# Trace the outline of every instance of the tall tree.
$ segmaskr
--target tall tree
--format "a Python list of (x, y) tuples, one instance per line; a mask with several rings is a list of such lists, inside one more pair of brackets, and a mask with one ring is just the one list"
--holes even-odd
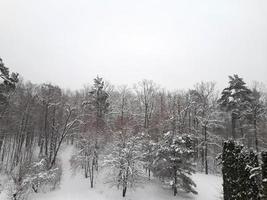
[(231, 116), (231, 120), (232, 134), (233, 139), (237, 139), (236, 130), (236, 123), (243, 115), (250, 105), (251, 102), (253, 98), (252, 99), (252, 94), (251, 90), (247, 87), (245, 81), (237, 75), (233, 75), (235, 76), (229, 76), (230, 81), (229, 82), (229, 86), (222, 91), (220, 99), (218, 101), (219, 104), (224, 111), (230, 112)]
[(106, 114), (108, 113), (109, 109), (109, 105), (110, 105), (108, 101), (109, 95), (105, 90), (105, 84), (103, 80), (104, 79), (97, 76), (94, 80), (94, 84), (90, 92), (89, 97), (89, 101), (86, 103), (89, 105), (89, 109), (93, 114), (94, 119), (93, 126), (95, 130), (96, 138), (95, 136), (96, 147), (98, 142), (97, 140), (98, 136), (102, 135), (106, 141), (109, 136), (107, 135), (108, 133), (106, 129)]
[(208, 159), (209, 145), (214, 144), (215, 144), (214, 139), (212, 136), (215, 135), (211, 133), (212, 129), (216, 127), (221, 123), (219, 119), (219, 114), (217, 111), (216, 103), (215, 90), (215, 83), (211, 82), (202, 82), (195, 85), (195, 90), (191, 90), (191, 95), (194, 95), (194, 99), (197, 104), (196, 113), (196, 117), (198, 121), (201, 126), (201, 134), (202, 132), (200, 139), (203, 141), (201, 146), (203, 147), (202, 152), (202, 165), (205, 169), (205, 173), (208, 174)]
[(262, 95), (258, 90), (256, 86), (252, 89), (252, 93), (253, 99), (248, 110), (248, 116), (249, 120), (253, 127), (254, 139), (255, 146), (257, 153), (259, 150), (259, 142), (258, 129), (258, 125), (264, 118), (265, 112), (266, 114), (266, 109), (263, 102)]
[(85, 174), (89, 173), (90, 177), (91, 189), (94, 185), (94, 177), (95, 171), (98, 171), (98, 167), (99, 151), (107, 142), (110, 138), (107, 121), (106, 119), (110, 104), (109, 101), (109, 95), (105, 88), (105, 84), (102, 78), (97, 76), (94, 80), (94, 84), (89, 90), (89, 92), (86, 91), (85, 98), (82, 104), (82, 113), (83, 125), (82, 132), (78, 136), (78, 140), (77, 142), (81, 152), (76, 155), (80, 156), (84, 156), (86, 162), (80, 161), (82, 162), (75, 162), (80, 164), (85, 170)]
[(0, 81), (0, 118), (1, 116), (6, 104), (7, 104), (8, 96), (9, 92), (15, 89), (15, 86), (18, 81), (18, 74), (16, 73), (11, 73), (10, 75), (9, 69), (4, 64), (1, 58), (0, 59), (0, 77), (2, 81), (1, 83)]
[[(151, 131), (151, 120), (155, 110), (155, 104), (156, 96), (158, 88), (154, 82), (150, 80), (143, 80), (136, 85), (135, 88), (138, 100), (139, 100), (140, 111), (139, 112), (144, 117), (141, 117), (143, 125), (143, 130), (145, 133), (148, 144), (152, 144), (149, 141), (155, 139), (154, 137), (153, 139), (153, 131)], [(151, 156), (152, 150), (150, 145), (145, 145), (146, 149), (148, 157), (147, 156), (148, 175), (148, 176), (150, 180), (151, 172), (151, 168), (148, 166), (151, 166), (153, 161), (151, 160)]]

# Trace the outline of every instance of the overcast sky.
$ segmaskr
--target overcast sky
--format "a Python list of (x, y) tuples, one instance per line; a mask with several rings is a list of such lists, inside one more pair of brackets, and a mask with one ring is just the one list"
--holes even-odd
[(116, 85), (127, 84), (131, 85), (145, 78), (151, 79), (166, 88), (188, 88), (200, 81), (217, 81), (219, 88), (227, 85), (229, 75), (237, 73), (248, 82), (256, 80), (267, 83), (267, 0), (130, 0), (0, 0), (0, 55), (7, 67), (14, 71), (18, 72), (26, 79), (36, 83), (51, 82), (65, 88), (77, 89), (90, 82), (98, 74)]

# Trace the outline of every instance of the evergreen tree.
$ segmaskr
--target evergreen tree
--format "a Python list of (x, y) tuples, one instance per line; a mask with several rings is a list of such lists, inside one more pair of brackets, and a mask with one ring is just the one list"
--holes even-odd
[(243, 149), (239, 155), (238, 166), (238, 175), (237, 179), (238, 183), (238, 190), (239, 190), (236, 197), (234, 197), (234, 199), (239, 200), (258, 200), (260, 199), (259, 192), (260, 185), (259, 184), (259, 178), (256, 173), (252, 173), (252, 171), (256, 171), (257, 170), (254, 170), (259, 168), (258, 158), (256, 154), (252, 151), (249, 151), (245, 149)]
[(222, 109), (226, 111), (231, 113), (231, 114), (232, 136), (234, 140), (237, 136), (236, 133), (236, 124), (237, 120), (241, 118), (245, 112), (249, 107), (252, 100), (252, 94), (251, 90), (247, 88), (246, 83), (237, 75), (233, 75), (235, 76), (229, 76), (230, 81), (229, 82), (229, 86), (223, 90), (220, 98), (218, 101)]
[(259, 200), (259, 180), (258, 176), (252, 173), (254, 170), (259, 168), (259, 164), (258, 161), (257, 156), (253, 151), (248, 151), (242, 146), (231, 140), (224, 142), (222, 157), (222, 164), (223, 184), (223, 188), (224, 200)]
[(109, 109), (109, 103), (108, 101), (109, 95), (105, 90), (105, 85), (103, 79), (97, 76), (94, 80), (94, 84), (90, 92), (89, 93), (89, 98), (87, 102), (86, 100), (83, 104), (90, 113), (90, 114), (94, 114), (92, 116), (92, 121), (91, 128), (93, 128), (95, 132), (95, 136), (96, 148), (98, 145), (98, 137), (103, 137), (106, 141), (108, 137), (107, 132), (105, 129), (106, 125), (106, 114), (108, 113)]
[(7, 102), (8, 96), (8, 94), (10, 91), (15, 89), (15, 86), (18, 81), (18, 74), (16, 73), (12, 73), (10, 74), (9, 70), (4, 64), (1, 58), (0, 59), (0, 77), (2, 80), (2, 82), (0, 82), (0, 111), (2, 110), (4, 106)]
[(153, 172), (154, 176), (159, 177), (162, 179), (165, 179), (165, 182), (171, 185), (175, 196), (176, 196), (178, 188), (185, 190), (187, 192), (191, 192), (197, 194), (196, 190), (193, 188), (197, 186), (190, 177), (191, 174), (195, 172), (194, 167), (192, 160), (194, 153), (192, 149), (192, 140), (189, 135), (175, 135), (170, 132), (163, 135), (162, 141), (159, 141), (157, 151), (156, 149), (155, 156), (154, 167)]
[(79, 149), (78, 154), (73, 157), (74, 168), (82, 167), (84, 170), (86, 179), (89, 175), (91, 187), (92, 189), (94, 185), (94, 177), (95, 171), (98, 171), (99, 151), (100, 148), (103, 148), (103, 145), (107, 143), (108, 139), (110, 139), (110, 135), (108, 135), (106, 116), (109, 110), (110, 105), (108, 101), (109, 95), (105, 89), (105, 85), (103, 79), (97, 76), (94, 80), (94, 84), (88, 93), (86, 93), (85, 98), (81, 105), (82, 109), (83, 128), (81, 133), (77, 135), (77, 145)]
[(223, 146), (222, 161), (222, 166), (223, 184), (223, 188), (224, 200), (232, 200), (233, 198), (237, 193), (238, 184), (236, 179), (238, 176), (237, 169), (238, 165), (237, 163), (238, 155), (241, 151), (243, 147), (239, 146), (236, 148), (234, 141), (226, 141)]

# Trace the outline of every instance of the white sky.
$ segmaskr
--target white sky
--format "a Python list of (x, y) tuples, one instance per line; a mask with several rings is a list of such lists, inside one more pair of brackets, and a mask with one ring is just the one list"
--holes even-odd
[(18, 72), (26, 79), (36, 83), (51, 82), (65, 88), (77, 89), (88, 83), (98, 74), (115, 85), (126, 84), (130, 85), (145, 78), (153, 80), (164, 87), (171, 89), (192, 87), (198, 81), (217, 81), (219, 88), (227, 85), (229, 75), (237, 73), (248, 82), (256, 80), (267, 83), (267, 0), (130, 0), (0, 0), (0, 55), (7, 67), (14, 71)]

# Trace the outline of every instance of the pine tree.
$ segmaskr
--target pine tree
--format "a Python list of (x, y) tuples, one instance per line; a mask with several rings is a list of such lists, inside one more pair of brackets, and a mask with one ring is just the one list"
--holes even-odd
[(241, 118), (243, 113), (248, 109), (253, 98), (252, 99), (252, 94), (251, 90), (247, 88), (246, 83), (237, 75), (233, 75), (235, 76), (229, 76), (230, 81), (229, 82), (229, 86), (223, 90), (220, 98), (218, 102), (222, 109), (226, 111), (231, 113), (232, 131), (232, 135), (233, 139), (236, 139), (237, 135), (236, 134), (236, 124), (237, 120)]
[(10, 74), (9, 70), (4, 64), (1, 58), (0, 59), (0, 77), (2, 80), (2, 82), (0, 82), (0, 110), (1, 112), (4, 106), (7, 102), (9, 92), (15, 89), (16, 84), (18, 81), (18, 74), (16, 73), (12, 73)]
[(94, 182), (94, 177), (95, 171), (98, 171), (99, 152), (100, 148), (103, 148), (103, 144), (107, 143), (107, 142), (110, 137), (108, 134), (106, 116), (109, 110), (110, 105), (108, 101), (109, 95), (105, 89), (105, 84), (102, 78), (97, 76), (94, 80), (94, 84), (88, 94), (86, 94), (85, 101), (82, 102), (83, 121), (84, 125), (82, 132), (83, 131), (78, 139), (78, 146), (83, 155), (81, 156), (85, 156), (86, 160), (85, 162), (80, 162), (83, 167), (85, 167), (85, 175), (87, 178), (87, 173), (89, 173), (91, 188), (93, 188)]
[(83, 101), (83, 106), (85, 106), (86, 112), (90, 112), (85, 114), (91, 114), (93, 119), (92, 120), (91, 129), (93, 129), (95, 133), (94, 132), (94, 136), (96, 148), (98, 148), (99, 144), (98, 143), (98, 137), (102, 137), (106, 142), (108, 138), (107, 131), (105, 130), (106, 126), (106, 114), (108, 113), (109, 109), (109, 105), (110, 105), (108, 101), (109, 95), (105, 90), (105, 85), (103, 79), (97, 76), (94, 80), (94, 84), (90, 92), (89, 93), (89, 99), (84, 102)]
[(192, 160), (194, 153), (192, 149), (192, 140), (189, 135), (175, 135), (171, 132), (167, 132), (163, 137), (161, 141), (159, 141), (157, 151), (156, 149), (155, 158), (153, 172), (154, 176), (164, 179), (171, 185), (173, 190), (174, 196), (176, 196), (178, 188), (185, 190), (187, 192), (191, 192), (197, 194), (196, 190), (193, 188), (197, 186), (190, 177), (191, 174), (195, 172), (194, 167)]

